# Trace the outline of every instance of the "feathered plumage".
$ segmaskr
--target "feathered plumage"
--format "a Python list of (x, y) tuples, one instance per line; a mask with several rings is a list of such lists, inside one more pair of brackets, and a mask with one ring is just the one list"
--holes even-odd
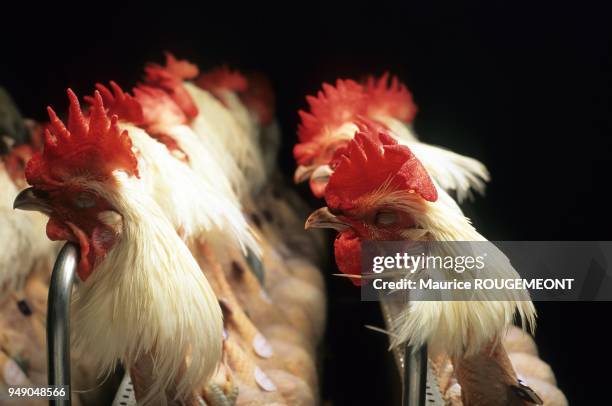
[[(307, 225), (338, 226), (341, 231), (336, 247), (336, 255), (341, 261), (339, 265), (345, 264), (351, 269), (359, 255), (348, 242), (366, 239), (383, 240), (405, 240), (486, 242), (485, 238), (476, 231), (451, 197), (434, 183), (414, 154), (385, 133), (380, 133), (378, 127), (364, 123), (361, 130), (336, 159), (336, 169), (330, 178), (325, 195), (327, 204), (336, 215), (326, 212), (312, 215)], [(527, 326), (535, 323), (535, 310), (526, 291), (508, 290), (495, 296), (485, 291), (475, 291), (473, 301), (412, 301), (396, 322), (392, 336), (392, 346), (408, 343), (418, 346), (428, 343), (435, 349), (444, 351), (452, 356), (459, 356), (465, 353), (472, 354), (482, 349), (484, 345), (499, 338), (507, 327), (511, 325), (517, 311)], [(494, 245), (488, 243), (487, 277), (513, 279), (519, 277), (508, 260)], [(432, 244), (433, 255), (452, 256), (467, 254), (455, 251), (468, 245), (448, 244)], [(469, 273), (453, 274), (456, 279), (474, 278)], [(341, 237), (346, 232), (352, 236), (350, 240)], [(356, 273), (349, 269), (346, 273)]]
[[(26, 178), (34, 188), (17, 198), (16, 205), (26, 207), (37, 205), (50, 216), (47, 232), (51, 239), (76, 241), (80, 244), (79, 274), (81, 281), (74, 304), (74, 343), (77, 348), (89, 350), (92, 360), (107, 374), (120, 360), (128, 369), (136, 366), (144, 357), (151, 357), (156, 368), (150, 372), (150, 385), (141, 399), (143, 403), (163, 404), (171, 398), (187, 399), (211, 377), (221, 356), (222, 317), (216, 298), (200, 269), (171, 223), (151, 195), (145, 179), (161, 174), (152, 172), (160, 167), (147, 166), (148, 143), (132, 143), (132, 139), (143, 140), (137, 129), (120, 126), (116, 115), (108, 117), (99, 93), (95, 93), (88, 117), (82, 113), (76, 95), (69, 91), (70, 105), (67, 127), (49, 108), (51, 124), (45, 135), (44, 152), (35, 154), (26, 167)], [(140, 161), (134, 153), (133, 145), (139, 149)]]

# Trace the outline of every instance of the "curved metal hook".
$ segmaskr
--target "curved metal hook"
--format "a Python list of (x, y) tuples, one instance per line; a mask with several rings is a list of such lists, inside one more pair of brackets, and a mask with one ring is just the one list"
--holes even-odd
[[(75, 244), (67, 242), (59, 253), (54, 265), (49, 289), (47, 315), (47, 340), (48, 362), (48, 385), (64, 385), (69, 388), (70, 382), (70, 309), (72, 290), (77, 268), (79, 247)], [(68, 400), (50, 400), (50, 406), (71, 406), (70, 393)]]
[(412, 346), (405, 346), (404, 363), (403, 401), (403, 406), (424, 406), (426, 401), (427, 370), (428, 366), (427, 346), (414, 350)]

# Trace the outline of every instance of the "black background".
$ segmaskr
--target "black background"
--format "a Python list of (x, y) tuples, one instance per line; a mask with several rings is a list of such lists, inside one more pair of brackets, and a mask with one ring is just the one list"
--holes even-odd
[[(280, 158), (283, 171), (290, 175), (295, 167), (290, 152), (294, 143), (298, 108), (304, 107), (304, 95), (314, 93), (322, 82), (391, 70), (409, 85), (419, 109), (415, 125), (421, 139), (485, 161), (493, 177), (485, 197), (463, 207), (480, 231), (491, 240), (610, 240), (609, 187), (612, 119), (610, 114), (612, 67), (610, 13), (605, 7), (577, 2), (565, 5), (555, 2), (491, 2), (468, 6), (423, 2), (419, 6), (376, 3), (366, 6), (349, 5), (332, 10), (328, 5), (295, 4), (292, 9), (247, 9), (236, 3), (221, 11), (202, 2), (199, 6), (181, 6), (175, 3), (113, 6), (107, 3), (82, 3), (71, 8), (33, 6), (29, 9), (3, 12), (0, 82), (12, 93), (25, 115), (42, 120), (47, 103), (61, 110), (66, 106), (65, 88), (69, 86), (82, 95), (91, 92), (94, 82), (113, 79), (128, 88), (140, 78), (145, 61), (162, 61), (162, 50), (169, 50), (206, 68), (225, 62), (236, 68), (261, 70), (271, 76), (277, 92), (278, 114), (285, 136)], [(380, 324), (376, 304), (359, 304), (359, 292), (343, 280), (328, 277), (330, 313), (325, 353), (324, 396), (339, 405), (390, 404), (390, 383), (395, 383), (394, 371), (386, 365), (385, 338), (363, 328), (364, 324)], [(610, 364), (607, 330), (611, 305), (607, 303), (538, 303), (540, 318), (537, 336), (541, 357), (551, 364), (571, 405), (606, 400), (608, 374), (602, 373)], [(336, 272), (331, 264), (326, 274)]]

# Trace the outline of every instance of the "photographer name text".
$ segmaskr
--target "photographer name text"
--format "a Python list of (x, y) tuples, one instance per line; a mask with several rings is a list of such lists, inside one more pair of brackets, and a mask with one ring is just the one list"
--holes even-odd
[(393, 281), (386, 281), (380, 278), (373, 279), (373, 288), (379, 290), (481, 290), (513, 290), (517, 289), (540, 290), (572, 290), (574, 279), (570, 278), (557, 279), (547, 278), (521, 279), (503, 279), (477, 278), (469, 281), (453, 279), (453, 280), (436, 281), (431, 279), (422, 279), (418, 280), (404, 279)]

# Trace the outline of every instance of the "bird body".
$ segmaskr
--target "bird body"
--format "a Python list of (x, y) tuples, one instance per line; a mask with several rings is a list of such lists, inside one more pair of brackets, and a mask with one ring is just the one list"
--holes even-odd
[(0, 297), (8, 292), (22, 288), (27, 277), (32, 273), (42, 271), (49, 273), (58, 248), (57, 244), (48, 240), (44, 235), (44, 227), (46, 223), (46, 218), (43, 214), (34, 212), (14, 212), (13, 207), (13, 202), (19, 190), (25, 182), (23, 169), (33, 150), (27, 143), (12, 147), (5, 155), (0, 157), (0, 246), (4, 247), (0, 260)]
[(149, 386), (140, 390), (142, 403), (162, 404), (177, 399), (189, 399), (212, 376), (221, 355), (222, 315), (213, 292), (193, 257), (169, 220), (149, 192), (145, 178), (152, 175), (150, 166), (142, 165), (134, 153), (130, 130), (137, 140), (142, 134), (134, 128), (120, 128), (116, 114), (109, 117), (99, 93), (95, 93), (89, 115), (84, 117), (76, 96), (69, 90), (70, 108), (67, 128), (49, 108), (51, 123), (45, 134), (45, 148), (27, 163), (26, 178), (33, 187), (22, 191), (15, 201), (15, 206), (30, 210), (38, 209), (50, 216), (46, 234), (53, 240), (70, 240), (80, 245), (78, 272), (81, 281), (73, 307), (74, 344), (78, 350), (88, 350), (93, 361), (103, 373), (110, 373), (120, 360), (129, 370), (149, 358), (153, 360), (156, 369), (145, 372), (150, 375)]
[[(354, 139), (335, 156), (336, 164), (325, 190), (325, 199), (328, 207), (316, 211), (307, 219), (306, 227), (329, 227), (340, 231), (334, 245), (336, 260), (340, 271), (357, 278), (361, 272), (361, 240), (392, 241), (432, 241), (432, 255), (459, 256), (470, 253), (460, 252), (467, 246), (450, 243), (456, 241), (487, 243), (486, 239), (478, 233), (463, 214), (454, 200), (431, 179), (424, 166), (410, 150), (396, 141), (376, 124), (364, 121)], [(471, 399), (466, 405), (506, 404), (502, 392), (519, 399), (508, 386), (517, 382), (516, 375), (500, 343), (504, 333), (514, 320), (515, 313), (519, 314), (525, 326), (533, 326), (535, 322), (535, 310), (526, 291), (506, 290), (494, 296), (485, 291), (474, 291), (471, 300), (411, 300), (394, 322), (390, 335), (392, 347), (407, 344), (419, 347), (427, 343), (431, 354), (444, 354), (453, 359), (464, 399)], [(515, 279), (518, 275), (506, 257), (489, 242), (485, 271), (490, 278)], [(491, 385), (499, 385), (500, 391), (485, 392), (498, 399), (499, 403), (482, 402), (482, 382), (476, 384), (474, 371), (487, 366), (501, 373), (493, 376)], [(475, 277), (470, 272), (452, 273), (458, 280), (469, 280)], [(424, 278), (435, 277), (428, 268), (413, 274)], [(358, 285), (363, 281), (356, 279)]]
[[(156, 204), (129, 179), (121, 179), (118, 191), (111, 196), (102, 188), (95, 190), (111, 202), (123, 219), (120, 239), (97, 266), (96, 270), (78, 288), (74, 304), (75, 347), (82, 350), (89, 349), (95, 357), (94, 361), (104, 371), (112, 371), (120, 359), (128, 369), (146, 355), (152, 355), (155, 368), (154, 384), (143, 398), (159, 401), (166, 390), (176, 385), (176, 394), (179, 399), (188, 396), (211, 376), (221, 355), (220, 337), (222, 336), (221, 315), (215, 296), (195, 260)], [(186, 363), (188, 356), (193, 361)]]
[[(132, 143), (137, 150), (139, 165), (143, 168), (141, 181), (146, 185), (147, 191), (156, 201), (181, 235), (187, 241), (201, 237), (209, 233), (224, 233), (224, 238), (216, 238), (226, 244), (236, 243), (246, 252), (247, 248), (255, 253), (260, 252), (257, 243), (230, 190), (226, 179), (217, 168), (216, 161), (202, 148), (197, 147), (196, 136), (184, 122), (185, 116), (176, 103), (161, 89), (146, 87), (136, 88), (134, 97), (123, 92), (115, 83), (111, 82), (113, 93), (101, 84), (97, 86), (111, 112), (123, 113), (120, 117), (119, 128), (127, 130)], [(190, 162), (198, 162), (198, 171), (172, 154), (167, 145), (155, 138), (160, 132), (176, 141), (183, 151), (189, 151)], [(208, 171), (203, 170), (203, 164), (207, 167)]]
[[(222, 166), (224, 172), (229, 179), (238, 197), (243, 198), (250, 193), (252, 186), (250, 180), (254, 184), (263, 182), (264, 175), (263, 164), (257, 163), (262, 159), (253, 152), (254, 143), (249, 141), (250, 137), (247, 131), (240, 126), (230, 111), (216, 98), (210, 93), (191, 83), (186, 83), (185, 87), (202, 113), (195, 118), (191, 125), (196, 134), (200, 137), (201, 141), (211, 152)], [(245, 173), (249, 173), (249, 183), (246, 179)]]

